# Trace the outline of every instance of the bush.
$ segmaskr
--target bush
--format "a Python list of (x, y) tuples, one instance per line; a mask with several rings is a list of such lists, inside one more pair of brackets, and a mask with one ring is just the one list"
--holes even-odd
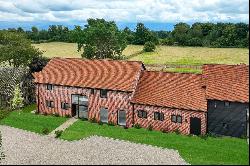
[(154, 130), (153, 129), (153, 126), (150, 124), (147, 129), (150, 131)]
[(90, 117), (90, 122), (93, 123), (97, 123), (97, 121), (95, 117), (91, 118)]
[(49, 134), (49, 129), (48, 128), (44, 128), (42, 131), (42, 133), (46, 135)]
[(98, 122), (99, 125), (103, 125), (103, 122), (101, 121)]
[(143, 51), (144, 50), (146, 52), (152, 52), (156, 49), (156, 45), (152, 42), (148, 41), (150, 42), (146, 42), (144, 45)]
[(140, 124), (136, 123), (134, 126), (134, 128), (139, 129), (141, 128)]
[(169, 132), (167, 128), (163, 128), (162, 130), (161, 128), (162, 133), (168, 133)]
[(127, 126), (123, 126), (124, 129), (128, 129), (128, 127)]
[(9, 110), (0, 110), (0, 120), (1, 120), (8, 116), (10, 112)]
[(67, 118), (71, 118), (71, 116), (67, 114), (67, 115), (64, 116)]
[(54, 115), (55, 117), (59, 117), (60, 116), (59, 113), (55, 113)]
[(115, 126), (115, 124), (111, 121), (109, 121), (108, 124), (110, 126)]
[(179, 129), (175, 129), (177, 130), (174, 130), (174, 133), (178, 135), (180, 134), (180, 133)]
[(58, 130), (56, 131), (55, 132), (55, 136), (56, 134), (55, 138), (59, 138), (63, 132), (62, 130)]
[(44, 112), (43, 115), (46, 116), (49, 114), (46, 112)]

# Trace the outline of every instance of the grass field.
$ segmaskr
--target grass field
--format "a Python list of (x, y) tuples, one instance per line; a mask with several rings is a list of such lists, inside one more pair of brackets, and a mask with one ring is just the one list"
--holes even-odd
[[(188, 72), (199, 73), (201, 70), (194, 69), (190, 66), (194, 66), (213, 63), (220, 64), (238, 64), (242, 63), (249, 64), (249, 49), (241, 48), (216, 48), (194, 47), (188, 47), (166, 46), (158, 46), (155, 52), (149, 53), (142, 52), (143, 46), (134, 45), (130, 45), (124, 50), (123, 54), (130, 60), (142, 61), (148, 66), (155, 64), (160, 65), (172, 65), (173, 67), (165, 69), (165, 71), (182, 72)], [(48, 43), (34, 44), (34, 46), (44, 51), (44, 55), (48, 57), (66, 57), (81, 58), (81, 52), (77, 52), (77, 44), (71, 43), (51, 42), (53, 43)], [(159, 70), (163, 68), (159, 67), (154, 70)], [(179, 66), (176, 70), (175, 66)], [(182, 65), (184, 69), (180, 68)], [(186, 67), (187, 64), (189, 67)]]
[(47, 128), (50, 133), (52, 131), (59, 126), (67, 120), (67, 118), (61, 117), (47, 116), (41, 115), (37, 115), (30, 112), (35, 109), (35, 105), (25, 107), (23, 110), (19, 111), (13, 111), (9, 113), (9, 115), (0, 120), (0, 125), (5, 125), (30, 131), (35, 132), (41, 134), (43, 134), (43, 129)]
[(174, 133), (164, 133), (157, 131), (149, 131), (146, 129), (136, 129), (134, 128), (124, 129), (118, 126), (99, 125), (95, 123), (91, 123), (87, 121), (78, 120), (74, 124), (64, 131), (60, 138), (67, 140), (77, 140), (88, 137), (94, 135), (109, 137), (117, 139), (126, 140), (133, 142), (152, 145), (167, 148), (174, 149), (178, 150), (180, 154), (188, 163), (193, 164), (214, 164), (218, 165), (225, 164), (248, 164), (249, 160), (248, 156), (249, 152), (248, 147), (246, 140), (237, 138), (214, 138), (212, 137), (202, 138), (195, 136), (188, 136), (178, 135)]

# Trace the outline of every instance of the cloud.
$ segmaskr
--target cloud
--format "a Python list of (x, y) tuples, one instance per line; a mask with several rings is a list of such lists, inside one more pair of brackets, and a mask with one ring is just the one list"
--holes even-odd
[(83, 0), (53, 0), (49, 1), (39, 0), (0, 0), (0, 21), (38, 21), (69, 22), (82, 22), (89, 18), (103, 18), (109, 20), (114, 20), (120, 22), (177, 22), (181, 21), (190, 22), (208, 22), (206, 21), (215, 22), (248, 22), (249, 14), (248, 0), (169, 0)]

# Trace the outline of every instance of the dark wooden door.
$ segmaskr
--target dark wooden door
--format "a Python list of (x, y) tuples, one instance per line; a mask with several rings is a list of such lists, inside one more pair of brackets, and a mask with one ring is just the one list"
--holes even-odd
[(76, 112), (78, 108), (78, 105), (76, 104), (72, 104), (72, 117), (76, 116)]
[(195, 117), (191, 117), (190, 120), (190, 134), (199, 135), (201, 134), (201, 119)]

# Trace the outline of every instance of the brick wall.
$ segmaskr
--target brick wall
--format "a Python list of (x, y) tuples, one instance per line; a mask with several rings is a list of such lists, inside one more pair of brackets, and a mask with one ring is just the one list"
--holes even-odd
[[(146, 128), (151, 124), (154, 130), (161, 130), (163, 129), (169, 131), (174, 131), (177, 129), (183, 134), (189, 134), (190, 132), (190, 117), (196, 117), (201, 119), (201, 134), (205, 134), (206, 132), (206, 113), (204, 112), (192, 111), (176, 109), (159, 107), (141, 105), (135, 104), (134, 107), (134, 111), (135, 115), (134, 116), (135, 124), (137, 123), (141, 125), (141, 127)], [(177, 123), (171, 122), (171, 115), (181, 115), (182, 117), (182, 123)], [(163, 121), (155, 120), (154, 119), (154, 112), (162, 112), (164, 115), (164, 119)], [(139, 110), (143, 110), (147, 112), (147, 118), (145, 119), (143, 118), (139, 118), (137, 112)]]
[[(65, 102), (71, 104), (71, 94), (79, 94), (87, 96), (89, 101), (88, 110), (88, 114), (89, 118), (96, 118), (99, 122), (100, 118), (100, 107), (104, 107), (108, 109), (108, 119), (117, 125), (117, 114), (118, 110), (126, 110), (126, 121), (128, 127), (132, 127), (132, 106), (129, 102), (131, 99), (131, 93), (114, 91), (108, 91), (108, 95), (107, 98), (100, 98), (100, 90), (95, 90), (95, 94), (91, 94), (91, 89), (73, 87), (59, 86), (54, 86), (53, 90), (46, 90), (46, 85), (41, 84), (37, 84), (36, 92), (37, 100), (37, 106), (39, 103), (39, 110), (41, 114), (45, 112), (49, 114), (53, 114), (58, 113), (60, 116), (71, 115), (71, 107), (67, 110), (61, 109), (61, 102)], [(46, 105), (46, 100), (54, 101), (55, 108), (48, 108)], [(39, 90), (39, 101), (38, 98), (38, 88)]]

